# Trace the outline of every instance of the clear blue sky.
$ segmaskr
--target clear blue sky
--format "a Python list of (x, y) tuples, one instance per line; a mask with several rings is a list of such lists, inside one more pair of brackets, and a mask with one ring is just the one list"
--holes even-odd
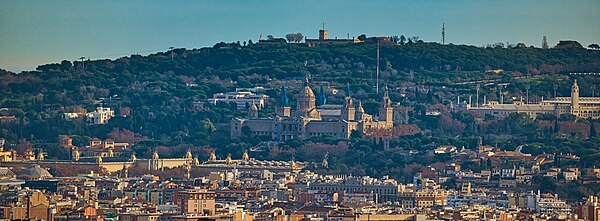
[(160, 51), (166, 51), (169, 46), (191, 48), (207, 47), (221, 41), (230, 42), (235, 41), (258, 40), (260, 34), (282, 37), (287, 33), (300, 32), (312, 38), (316, 37), (323, 20), (332, 37), (358, 36), (363, 33), (369, 36), (390, 35), (418, 36), (425, 41), (440, 41), (441, 23), (446, 22), (447, 42), (479, 46), (497, 42), (523, 43), (540, 47), (543, 35), (547, 36), (550, 45), (555, 45), (559, 40), (568, 39), (577, 40), (585, 46), (591, 43), (600, 43), (600, 0), (594, 0), (472, 0), (432, 1), (428, 0), (410, 1), (391, 0), (387, 1), (335, 1), (315, 0), (293, 1), (250, 0), (240, 1), (221, 0), (209, 1), (144, 1), (130, 0), (74, 1), (70, 0), (42, 1), (0, 0), (0, 68), (16, 71), (34, 69), (37, 65), (65, 60), (75, 60), (82, 56), (94, 59), (120, 57), (136, 53), (145, 54)]

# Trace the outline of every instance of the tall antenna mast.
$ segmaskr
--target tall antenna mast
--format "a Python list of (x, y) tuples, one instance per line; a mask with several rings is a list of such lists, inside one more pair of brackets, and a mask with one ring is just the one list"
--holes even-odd
[(169, 48), (171, 52), (171, 59), (173, 62), (174, 56), (174, 50), (173, 52), (174, 47), (170, 46), (172, 47), (169, 47)]
[(445, 22), (443, 23), (442, 32), (442, 45), (446, 44), (445, 43), (445, 34), (446, 36), (445, 27)]
[(479, 96), (480, 86), (481, 85), (477, 84), (476, 89), (476, 106), (479, 107)]
[(85, 67), (84, 62), (85, 57), (81, 56), (83, 57), (80, 57), (82, 63), (82, 67), (83, 71), (85, 71)]
[(380, 51), (380, 47), (379, 40), (378, 38), (377, 45), (377, 49), (376, 66), (376, 93), (379, 94), (379, 69)]

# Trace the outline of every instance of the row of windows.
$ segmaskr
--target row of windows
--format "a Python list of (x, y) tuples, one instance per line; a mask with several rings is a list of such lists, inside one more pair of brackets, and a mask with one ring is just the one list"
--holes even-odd
[(318, 190), (337, 191), (343, 190), (358, 191), (373, 191), (380, 194), (396, 194), (397, 190), (395, 189), (386, 188), (384, 189), (380, 188), (376, 188), (356, 187), (349, 187), (345, 188), (341, 187), (325, 186), (317, 186), (315, 187), (311, 187), (311, 189)]
[(214, 194), (190, 194), (188, 197), (188, 199), (193, 199), (191, 200), (200, 199), (214, 199)]

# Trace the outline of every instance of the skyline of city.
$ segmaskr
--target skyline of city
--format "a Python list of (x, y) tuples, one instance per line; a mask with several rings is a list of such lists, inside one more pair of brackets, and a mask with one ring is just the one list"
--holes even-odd
[(418, 36), (426, 42), (440, 42), (442, 23), (446, 25), (446, 43), (480, 46), (498, 42), (515, 44), (520, 42), (537, 47), (541, 46), (542, 36), (547, 36), (550, 47), (560, 40), (577, 40), (585, 46), (598, 42), (599, 29), (590, 28), (600, 15), (597, 11), (600, 2), (592, 1), (562, 2), (558, 1), (538, 2), (534, 1), (520, 2), (515, 1), (441, 2), (430, 1), (410, 2), (393, 2), (385, 1), (368, 5), (358, 2), (284, 2), (239, 2), (233, 1), (200, 3), (184, 1), (151, 4), (143, 2), (36, 2), (2, 1), (0, 5), (0, 26), (3, 30), (0, 43), (0, 68), (14, 71), (31, 70), (41, 64), (59, 62), (63, 60), (76, 60), (83, 56), (91, 59), (116, 58), (138, 53), (143, 55), (166, 50), (171, 46), (178, 48), (194, 48), (209, 47), (221, 41), (227, 42), (257, 40), (262, 33), (263, 39), (268, 35), (283, 38), (285, 34), (299, 32), (310, 38), (315, 38), (324, 21), (331, 38), (352, 38), (364, 33), (368, 36), (389, 36), (393, 35)]
[(600, 57), (599, 0), (563, 1), (490, 1), (385, 1), (236, 1), (232, 0), (210, 1), (18, 1), (0, 1), (0, 127), (0, 220), (97, 221), (171, 220), (176, 221), (399, 221), (472, 220), (517, 221), (547, 220), (560, 221), (600, 221), (600, 133)]

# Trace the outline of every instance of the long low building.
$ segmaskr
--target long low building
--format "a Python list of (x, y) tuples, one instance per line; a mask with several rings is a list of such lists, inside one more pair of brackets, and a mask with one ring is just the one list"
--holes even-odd
[(491, 115), (497, 117), (505, 117), (512, 113), (525, 113), (534, 118), (542, 114), (552, 114), (558, 116), (566, 114), (571, 114), (579, 118), (591, 118), (596, 119), (600, 118), (600, 97), (579, 97), (579, 87), (577, 84), (577, 80), (575, 80), (571, 89), (571, 97), (560, 97), (550, 100), (543, 100), (536, 104), (527, 104), (521, 101), (510, 104), (502, 104), (498, 102), (492, 102), (486, 103), (480, 106), (473, 107), (470, 103), (466, 105), (466, 109), (482, 115)]
[(296, 173), (302, 170), (307, 164), (302, 162), (297, 162), (292, 159), (292, 161), (273, 161), (259, 160), (252, 158), (251, 159), (246, 151), (241, 158), (243, 159), (232, 159), (230, 155), (224, 160), (218, 160), (213, 152), (207, 161), (196, 166), (208, 171), (230, 171), (234, 169), (241, 171), (263, 171), (267, 170), (273, 172), (292, 172)]
[(214, 94), (212, 98), (207, 99), (207, 102), (215, 106), (218, 102), (229, 103), (233, 102), (237, 105), (237, 109), (248, 109), (252, 105), (256, 105), (258, 109), (262, 109), (265, 107), (266, 101), (269, 97), (263, 94), (256, 94), (252, 92), (248, 91), (237, 91), (233, 92), (221, 93)]

